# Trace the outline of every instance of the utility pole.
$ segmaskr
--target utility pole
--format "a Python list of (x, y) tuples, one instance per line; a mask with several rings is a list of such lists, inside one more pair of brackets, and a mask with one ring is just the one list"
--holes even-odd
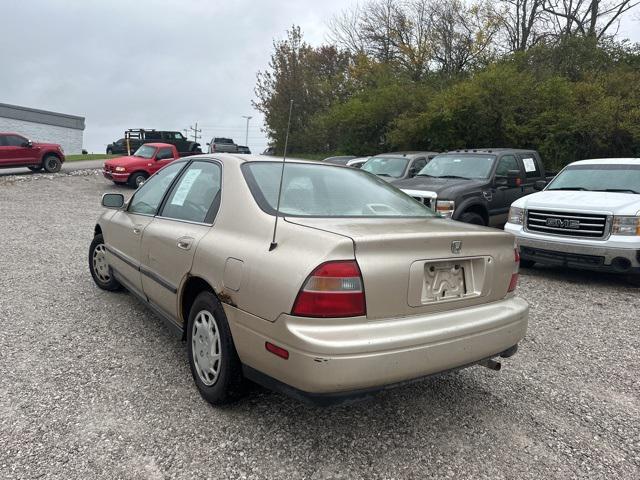
[(182, 130), (184, 133), (185, 138), (189, 137), (188, 136), (188, 132), (189, 130), (185, 128), (186, 129), (182, 129)]
[(195, 122), (195, 127), (190, 125), (189, 130), (191, 130), (194, 138), (194, 142), (198, 143), (198, 139), (202, 130), (203, 129), (198, 129), (198, 122)]
[(246, 119), (246, 129), (245, 142), (245, 146), (249, 147), (248, 146), (248, 134), (249, 122), (251, 118), (252, 120), (252, 116), (248, 116), (244, 115), (241, 117)]

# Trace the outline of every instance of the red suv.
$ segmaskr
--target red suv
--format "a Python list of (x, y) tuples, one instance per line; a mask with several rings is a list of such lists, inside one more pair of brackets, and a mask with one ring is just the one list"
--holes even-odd
[(14, 133), (4, 133), (0, 132), (0, 168), (26, 167), (33, 171), (38, 171), (43, 169), (50, 173), (55, 173), (60, 171), (62, 164), (65, 160), (64, 152), (61, 146), (57, 144), (47, 143), (38, 143), (32, 142), (25, 137)]

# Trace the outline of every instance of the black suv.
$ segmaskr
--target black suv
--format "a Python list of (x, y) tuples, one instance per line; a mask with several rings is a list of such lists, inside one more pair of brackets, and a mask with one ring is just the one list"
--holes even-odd
[(394, 182), (395, 186), (445, 216), (467, 223), (492, 226), (502, 226), (506, 222), (510, 205), (519, 198), (532, 193), (537, 189), (541, 189), (553, 177), (546, 177), (544, 167), (537, 151), (505, 148), (482, 149), (450, 151), (436, 156), (419, 172), (413, 178)]
[(126, 138), (128, 137), (129, 139), (131, 153), (135, 152), (142, 144), (156, 142), (171, 144), (175, 146), (179, 153), (202, 153), (201, 148), (199, 143), (188, 140), (181, 132), (173, 131), (165, 131), (138, 129), (130, 129), (125, 132), (125, 137), (115, 141), (107, 146), (106, 151), (107, 154), (127, 154), (127, 148)]

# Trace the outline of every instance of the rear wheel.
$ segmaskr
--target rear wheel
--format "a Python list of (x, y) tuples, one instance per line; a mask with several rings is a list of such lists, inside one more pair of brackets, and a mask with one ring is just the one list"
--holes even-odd
[(520, 266), (524, 268), (531, 268), (535, 265), (535, 261), (526, 259), (521, 259), (520, 262)]
[(39, 166), (29, 166), (28, 169), (34, 172), (37, 172), (42, 170), (43, 168), (43, 166), (41, 165)]
[(459, 219), (461, 222), (478, 225), (486, 225), (484, 220), (483, 217), (476, 213), (470, 212), (466, 212), (461, 215)]
[(54, 155), (49, 155), (44, 158), (43, 162), (43, 166), (45, 170), (49, 173), (56, 173), (60, 171), (62, 164), (61, 159)]
[(228, 323), (221, 304), (217, 298), (210, 292), (203, 292), (197, 296), (191, 307), (187, 327), (187, 352), (192, 374), (197, 387), (203, 398), (214, 405), (220, 405), (232, 402), (241, 394), (243, 380), (240, 361), (235, 348)]
[(120, 283), (114, 277), (112, 270), (107, 261), (106, 254), (106, 249), (102, 233), (97, 235), (96, 235), (91, 243), (89, 251), (89, 266), (92, 277), (97, 286), (103, 290), (112, 291), (118, 290), (122, 288)]
[(143, 184), (144, 182), (148, 177), (147, 173), (141, 172), (136, 172), (129, 176), (128, 183), (132, 188), (137, 188)]

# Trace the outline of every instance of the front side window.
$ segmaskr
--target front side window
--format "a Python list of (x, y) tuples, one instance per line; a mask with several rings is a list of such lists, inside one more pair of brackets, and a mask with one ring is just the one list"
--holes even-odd
[(373, 157), (366, 162), (361, 169), (380, 176), (399, 178), (403, 176), (409, 160), (403, 157)]
[(142, 146), (138, 148), (134, 154), (134, 156), (149, 159), (153, 158), (157, 149), (154, 147), (147, 145), (142, 145)]
[(162, 217), (201, 223), (212, 223), (220, 203), (221, 183), (221, 167), (218, 163), (198, 161), (190, 165), (175, 184), (170, 193), (161, 213)]
[(490, 173), (495, 161), (495, 155), (479, 155), (467, 154), (463, 155), (449, 154), (435, 156), (419, 173), (418, 176), (427, 176), (443, 178), (485, 179), (489, 177)]
[(162, 169), (153, 176), (138, 189), (130, 202), (128, 212), (148, 215), (154, 215), (156, 214), (166, 191), (173, 180), (184, 166), (186, 162), (172, 163)]
[[(291, 162), (285, 164), (280, 209), (282, 215), (308, 217), (435, 217), (434, 212), (419, 202), (380, 179), (356, 169), (351, 169), (334, 166)], [(265, 212), (274, 215), (276, 210), (282, 162), (250, 162), (242, 166), (243, 173), (255, 200)]]
[(507, 177), (509, 171), (514, 170), (520, 172), (520, 168), (516, 159), (513, 155), (504, 155), (499, 161), (496, 170), (496, 174), (495, 172), (496, 177)]
[(173, 158), (173, 150), (170, 148), (161, 148), (158, 153), (156, 157), (157, 160), (169, 159)]
[(546, 190), (573, 190), (596, 191), (605, 191), (625, 193), (640, 193), (640, 164), (582, 164), (567, 167), (553, 179)]
[(6, 138), (6, 144), (7, 146), (18, 147), (22, 147), (27, 141), (27, 139), (23, 137), (16, 135), (8, 135), (4, 138)]

